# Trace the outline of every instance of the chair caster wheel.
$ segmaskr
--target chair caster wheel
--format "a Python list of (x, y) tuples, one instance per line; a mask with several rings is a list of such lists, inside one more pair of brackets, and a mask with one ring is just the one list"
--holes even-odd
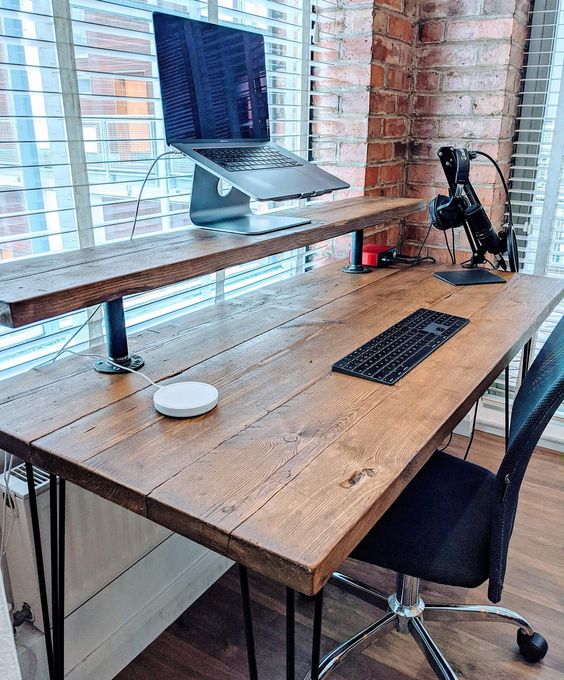
[(539, 663), (544, 657), (548, 650), (548, 644), (544, 637), (535, 632), (532, 636), (529, 636), (520, 629), (517, 631), (517, 642), (521, 654), (525, 660), (531, 663)]

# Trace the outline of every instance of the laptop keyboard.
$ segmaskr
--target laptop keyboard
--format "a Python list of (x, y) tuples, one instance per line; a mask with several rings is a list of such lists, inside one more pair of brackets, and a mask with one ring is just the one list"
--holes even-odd
[(390, 385), (394, 384), (468, 323), (468, 319), (439, 312), (424, 308), (420, 308), (331, 366), (334, 371)]
[(230, 147), (225, 148), (196, 148), (194, 150), (209, 160), (219, 165), (228, 171), (232, 172), (283, 168), (300, 166), (302, 163), (296, 161), (269, 147)]

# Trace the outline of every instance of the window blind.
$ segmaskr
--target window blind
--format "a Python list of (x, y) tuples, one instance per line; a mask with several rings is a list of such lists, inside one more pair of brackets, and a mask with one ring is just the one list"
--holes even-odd
[[(529, 14), (529, 35), (525, 50), (525, 65), (521, 88), (509, 186), (518, 240), (522, 272), (544, 276), (564, 277), (564, 11), (564, 2), (560, 0), (535, 0)], [(562, 302), (538, 331), (535, 341), (534, 353), (536, 354), (564, 312)], [(503, 379), (494, 384), (487, 397), (494, 407), (499, 405), (504, 389)], [(513, 396), (519, 382), (519, 358), (510, 366), (510, 388)], [(564, 425), (564, 408), (560, 407), (554, 421), (553, 426)]]
[[(3, 35), (0, 48), (0, 260), (30, 257), (129, 238), (139, 190), (152, 160), (166, 149), (151, 13), (158, 10), (198, 19), (245, 27), (265, 34), (272, 139), (306, 158), (310, 157), (310, 127), (312, 66), (317, 48), (313, 47), (316, 7), (302, 0), (60, 0), (0, 0), (0, 23)], [(330, 249), (322, 246), (287, 253), (126, 299), (127, 326), (140, 328), (281, 279), (323, 262)], [(160, 160), (145, 187), (135, 234), (137, 239), (158, 232), (181, 229), (187, 226), (193, 167), (191, 160), (171, 155)], [(71, 334), (78, 330), (93, 310), (84, 310), (18, 330), (0, 329), (0, 377), (28, 368), (51, 357)], [(100, 340), (103, 330), (100, 311), (74, 339), (71, 346), (82, 347)]]

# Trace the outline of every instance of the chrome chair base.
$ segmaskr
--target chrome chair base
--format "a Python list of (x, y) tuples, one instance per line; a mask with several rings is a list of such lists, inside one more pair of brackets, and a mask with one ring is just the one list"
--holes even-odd
[[(327, 654), (320, 662), (318, 678), (324, 680), (351, 654), (361, 652), (373, 644), (376, 638), (394, 627), (400, 632), (411, 635), (420, 647), (437, 677), (443, 680), (458, 680), (456, 675), (449, 663), (433, 640), (424, 624), (424, 621), (453, 621), (466, 620), (507, 622), (519, 628), (518, 641), (522, 654), (530, 661), (522, 646), (523, 641), (535, 641), (535, 648), (539, 648), (535, 661), (540, 661), (544, 656), (548, 647), (544, 638), (534, 631), (530, 624), (516, 612), (505, 608), (492, 605), (425, 604), (419, 594), (419, 579), (398, 573), (396, 592), (389, 597), (377, 590), (339, 572), (334, 572), (329, 582), (341, 589), (345, 590), (376, 606), (388, 610), (384, 616), (368, 626)], [(310, 670), (303, 680), (311, 680), (312, 675)]]

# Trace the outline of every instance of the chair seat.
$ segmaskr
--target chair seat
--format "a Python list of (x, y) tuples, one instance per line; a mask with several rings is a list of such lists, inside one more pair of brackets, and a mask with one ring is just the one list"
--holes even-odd
[(490, 561), (491, 502), (496, 476), (489, 470), (437, 450), (391, 507), (352, 553), (353, 558), (419, 578), (447, 585), (467, 587), (478, 587), (488, 578)]

